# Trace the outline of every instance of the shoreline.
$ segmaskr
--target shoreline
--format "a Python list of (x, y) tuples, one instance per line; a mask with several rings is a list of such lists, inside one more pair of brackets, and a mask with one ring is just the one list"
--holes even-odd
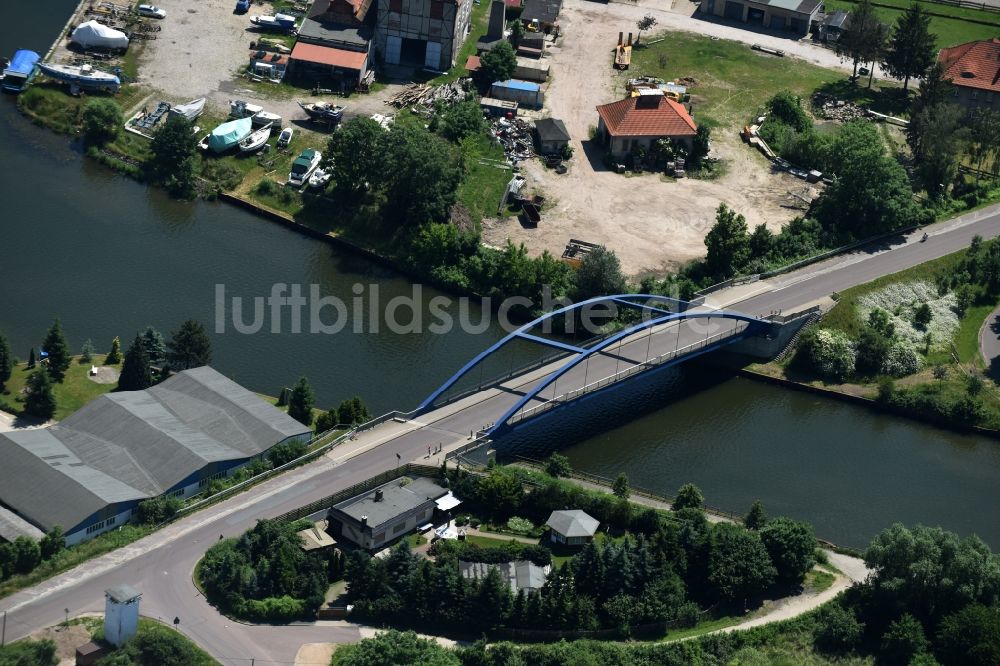
[(875, 399), (854, 395), (833, 389), (806, 384), (743, 367), (736, 369), (737, 376), (807, 393), (812, 393), (830, 399), (850, 403), (883, 414), (901, 417), (936, 427), (944, 430), (966, 434), (976, 434), (1000, 440), (1000, 431), (972, 425), (966, 425), (934, 418), (921, 413), (900, 409), (881, 403)]

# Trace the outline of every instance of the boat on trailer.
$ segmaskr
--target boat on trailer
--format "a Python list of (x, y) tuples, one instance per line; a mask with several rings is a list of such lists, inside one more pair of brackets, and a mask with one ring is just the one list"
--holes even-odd
[(75, 65), (69, 65), (45, 63), (38, 63), (39, 70), (50, 78), (74, 85), (84, 90), (98, 90), (108, 92), (116, 92), (120, 90), (121, 82), (118, 76), (93, 68), (91, 64)]
[(203, 97), (188, 102), (184, 104), (175, 105), (171, 107), (169, 112), (171, 115), (184, 117), (186, 120), (192, 121), (202, 114), (207, 99)]
[(310, 119), (325, 122), (339, 122), (342, 118), (344, 110), (341, 106), (323, 102), (298, 102), (299, 106), (306, 112)]

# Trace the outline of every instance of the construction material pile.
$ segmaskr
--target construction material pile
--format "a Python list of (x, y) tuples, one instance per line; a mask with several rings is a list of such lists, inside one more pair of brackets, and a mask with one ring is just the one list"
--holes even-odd
[(453, 82), (437, 86), (433, 86), (426, 84), (412, 84), (389, 98), (387, 103), (397, 108), (422, 106), (430, 109), (440, 100), (449, 106), (464, 100), (471, 83), (471, 79), (460, 79)]
[(868, 114), (866, 109), (852, 102), (837, 99), (820, 93), (813, 96), (813, 106), (817, 113), (825, 119), (846, 122), (867, 118)]
[(516, 117), (510, 118), (499, 117), (491, 120), (490, 125), (491, 135), (495, 137), (503, 148), (506, 157), (510, 163), (528, 159), (534, 156), (532, 131), (528, 123)]

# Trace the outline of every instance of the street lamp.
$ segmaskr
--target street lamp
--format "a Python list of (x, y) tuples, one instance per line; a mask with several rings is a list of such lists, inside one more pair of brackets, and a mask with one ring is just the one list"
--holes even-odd
[(68, 626), (68, 616), (69, 610), (68, 608), (64, 608), (65, 618), (64, 626)]

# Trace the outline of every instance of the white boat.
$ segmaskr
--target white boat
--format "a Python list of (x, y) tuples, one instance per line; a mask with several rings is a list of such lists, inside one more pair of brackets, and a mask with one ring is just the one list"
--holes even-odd
[(277, 148), (286, 148), (290, 143), (294, 135), (294, 130), (290, 127), (289, 127), (282, 130), (278, 138), (277, 143)]
[(294, 16), (286, 14), (278, 13), (274, 16), (268, 15), (260, 15), (251, 17), (251, 22), (257, 27), (276, 30), (289, 31), (294, 29), (296, 20)]
[(233, 101), (230, 101), (230, 116), (234, 118), (243, 118), (255, 116), (263, 111), (263, 107), (245, 102), (241, 100), (237, 100)]
[(310, 177), (308, 182), (310, 187), (315, 188), (320, 188), (325, 187), (330, 180), (332, 174), (321, 168), (317, 168)]
[(266, 144), (269, 139), (272, 125), (269, 124), (253, 132), (238, 143), (240, 153), (251, 153), (260, 149)]
[(288, 180), (289, 184), (295, 186), (301, 186), (306, 183), (322, 159), (322, 154), (318, 151), (314, 149), (305, 149), (293, 163)]
[(200, 116), (204, 109), (207, 98), (202, 97), (188, 102), (184, 104), (173, 105), (170, 109), (170, 114), (183, 117), (188, 120), (191, 121)]
[(280, 128), (282, 123), (282, 117), (277, 114), (262, 110), (251, 117), (254, 126), (272, 125), (275, 127)]
[(115, 75), (99, 70), (94, 69), (91, 65), (85, 64), (80, 66), (44, 63), (39, 63), (38, 67), (46, 75), (54, 79), (73, 84), (83, 89), (94, 90), (102, 90), (110, 92), (117, 92), (120, 88), (120, 79)]

